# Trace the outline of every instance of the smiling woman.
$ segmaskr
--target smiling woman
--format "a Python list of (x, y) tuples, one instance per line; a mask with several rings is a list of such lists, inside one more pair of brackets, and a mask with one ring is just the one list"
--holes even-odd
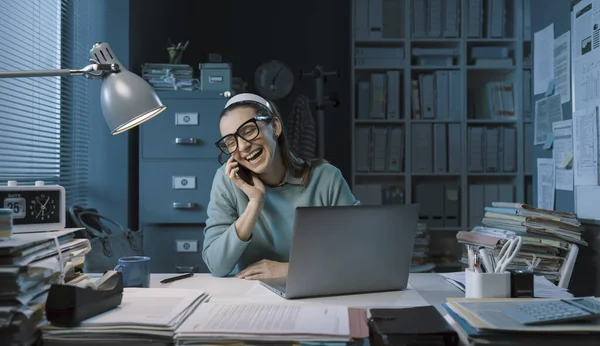
[(304, 160), (290, 151), (281, 117), (274, 104), (257, 95), (245, 93), (231, 98), (221, 113), (220, 125), (221, 139), (215, 143), (223, 155), (230, 157), (217, 171), (214, 178), (207, 212), (208, 217), (204, 231), (203, 259), (214, 276), (224, 276), (234, 273), (238, 278), (255, 279), (286, 277), (295, 208), (303, 206), (321, 206), (354, 205), (359, 203), (353, 195), (340, 170), (323, 160)]

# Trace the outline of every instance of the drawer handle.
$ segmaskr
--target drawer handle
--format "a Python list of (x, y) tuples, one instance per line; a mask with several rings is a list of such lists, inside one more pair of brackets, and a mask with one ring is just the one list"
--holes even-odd
[(198, 144), (199, 140), (196, 138), (181, 138), (179, 137), (175, 139), (175, 143), (177, 144), (188, 145)]
[(176, 266), (176, 272), (179, 273), (191, 273), (195, 272), (195, 267), (193, 266)]
[(173, 202), (173, 209), (194, 209), (194, 208), (196, 204), (191, 202), (185, 203)]

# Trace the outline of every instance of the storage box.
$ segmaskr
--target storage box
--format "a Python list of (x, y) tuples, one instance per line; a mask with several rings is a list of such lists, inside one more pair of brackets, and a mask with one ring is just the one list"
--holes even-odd
[(200, 86), (202, 91), (231, 91), (231, 65), (228, 63), (203, 63), (199, 64), (200, 74)]

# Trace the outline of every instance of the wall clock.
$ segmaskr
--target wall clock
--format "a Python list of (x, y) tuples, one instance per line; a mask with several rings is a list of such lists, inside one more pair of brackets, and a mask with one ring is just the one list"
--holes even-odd
[(28, 185), (18, 185), (16, 181), (8, 181), (7, 185), (0, 187), (0, 208), (12, 209), (13, 213), (13, 233), (21, 233), (64, 230), (65, 226), (65, 188), (59, 185), (45, 185), (43, 181), (36, 181), (34, 186)]
[(276, 60), (272, 60), (261, 64), (256, 70), (254, 76), (255, 86), (259, 94), (264, 97), (271, 100), (279, 100), (288, 96), (292, 91), (294, 84), (294, 75), (291, 69), (285, 64)]

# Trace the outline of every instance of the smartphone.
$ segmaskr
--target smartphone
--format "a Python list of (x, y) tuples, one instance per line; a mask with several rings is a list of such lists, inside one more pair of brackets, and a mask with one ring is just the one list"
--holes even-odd
[(250, 185), (254, 185), (251, 170), (250, 170), (244, 166), (238, 163), (239, 170), (237, 172), (238, 177), (248, 184)]

